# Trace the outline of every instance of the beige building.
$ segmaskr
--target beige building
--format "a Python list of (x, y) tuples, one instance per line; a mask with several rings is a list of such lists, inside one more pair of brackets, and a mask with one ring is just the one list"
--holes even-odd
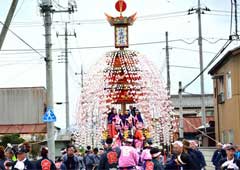
[(232, 50), (228, 51), (218, 63), (213, 66), (209, 72), (212, 76), (213, 80), (214, 93), (215, 125), (216, 139), (224, 143), (228, 143), (231, 142), (235, 144), (240, 144), (240, 47), (239, 47)]

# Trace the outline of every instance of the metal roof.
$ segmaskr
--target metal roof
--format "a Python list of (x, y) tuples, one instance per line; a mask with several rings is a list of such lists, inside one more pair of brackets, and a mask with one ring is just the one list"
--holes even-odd
[(217, 71), (218, 71), (220, 67), (226, 63), (230, 58), (239, 54), (240, 54), (240, 47), (237, 47), (233, 49), (228, 51), (213, 67), (209, 70), (208, 74), (212, 75)]
[[(201, 95), (199, 94), (193, 94), (189, 95), (183, 95), (183, 97), (181, 98), (183, 98), (182, 102), (183, 108), (201, 108)], [(205, 103), (205, 107), (214, 107), (213, 94), (205, 94), (205, 98), (204, 98)], [(171, 95), (171, 99), (170, 99), (172, 102), (174, 108), (179, 108), (179, 96), (177, 95)]]

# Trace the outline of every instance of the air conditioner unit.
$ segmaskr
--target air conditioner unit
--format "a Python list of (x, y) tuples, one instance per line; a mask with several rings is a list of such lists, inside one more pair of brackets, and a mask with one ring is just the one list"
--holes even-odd
[(222, 92), (218, 94), (218, 104), (223, 104), (225, 101), (224, 92)]

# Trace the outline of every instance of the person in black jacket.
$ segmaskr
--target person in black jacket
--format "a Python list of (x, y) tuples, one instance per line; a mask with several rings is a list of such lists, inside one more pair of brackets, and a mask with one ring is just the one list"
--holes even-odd
[(120, 150), (114, 149), (116, 150), (112, 149), (112, 145), (113, 141), (112, 138), (108, 138), (106, 141), (106, 146), (107, 144), (105, 152), (101, 155), (100, 160), (99, 167), (98, 165), (98, 170), (109, 170), (109, 169), (113, 170), (117, 170), (119, 155), (120, 157)]
[(225, 148), (226, 149), (227, 157), (222, 159), (222, 160), (219, 161), (219, 164), (218, 169), (221, 170), (239, 170), (240, 168), (240, 160), (235, 158), (234, 155), (235, 151), (235, 147), (232, 145), (230, 145)]
[(218, 143), (217, 146), (217, 150), (215, 150), (213, 155), (211, 161), (215, 167), (215, 170), (218, 170), (219, 161), (224, 158), (226, 157), (226, 151), (222, 148), (222, 144), (220, 143)]
[(23, 147), (19, 147), (17, 151), (16, 152), (17, 157), (17, 161), (14, 162), (13, 167), (12, 169), (15, 170), (34, 170), (36, 169), (33, 165), (28, 159), (26, 156), (27, 150)]
[(60, 168), (62, 170), (77, 170), (81, 169), (79, 167), (79, 160), (77, 156), (73, 154), (75, 153), (75, 147), (72, 145), (68, 145), (67, 148), (67, 155), (66, 153), (63, 157), (63, 161)]
[(165, 166), (165, 170), (179, 170), (181, 167), (180, 163), (178, 163), (177, 158), (177, 156), (181, 154), (183, 151), (183, 145), (181, 141), (174, 141), (176, 142), (172, 143), (172, 155), (170, 159), (166, 161)]
[(200, 160), (199, 160), (195, 151), (190, 147), (190, 143), (189, 141), (184, 139), (182, 142), (183, 144), (183, 150), (182, 154), (178, 156), (178, 162), (182, 165), (183, 169), (184, 170), (201, 170), (200, 164)]
[(198, 145), (196, 141), (191, 141), (190, 145), (193, 150), (194, 151), (196, 155), (198, 160), (199, 160), (201, 170), (205, 169), (206, 163), (203, 153), (198, 149)]
[(36, 170), (56, 170), (56, 167), (52, 160), (49, 159), (47, 155), (48, 155), (48, 148), (46, 147), (42, 147), (41, 152), (41, 154), (40, 152), (42, 158), (38, 160), (37, 159), (36, 166)]

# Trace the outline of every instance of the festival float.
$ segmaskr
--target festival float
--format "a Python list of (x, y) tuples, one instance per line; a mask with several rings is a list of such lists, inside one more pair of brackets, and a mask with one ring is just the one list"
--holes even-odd
[(105, 14), (110, 25), (114, 27), (115, 46), (116, 50), (108, 52), (92, 67), (84, 79), (84, 85), (78, 103), (78, 109), (76, 113), (76, 125), (74, 129), (72, 135), (76, 145), (83, 146), (89, 145), (98, 146), (109, 137), (114, 139), (114, 146), (120, 146), (126, 139), (131, 138), (134, 140), (135, 146), (140, 149), (146, 140), (153, 140), (153, 143), (169, 145), (171, 133), (176, 130), (172, 124), (173, 118), (171, 115), (173, 108), (171, 104), (165, 84), (156, 66), (143, 55), (136, 51), (128, 49), (129, 43), (128, 28), (133, 24), (136, 19), (136, 13), (128, 17), (121, 15), (126, 9), (127, 5), (124, 0), (118, 0), (115, 5), (116, 10), (121, 14), (116, 17)]

